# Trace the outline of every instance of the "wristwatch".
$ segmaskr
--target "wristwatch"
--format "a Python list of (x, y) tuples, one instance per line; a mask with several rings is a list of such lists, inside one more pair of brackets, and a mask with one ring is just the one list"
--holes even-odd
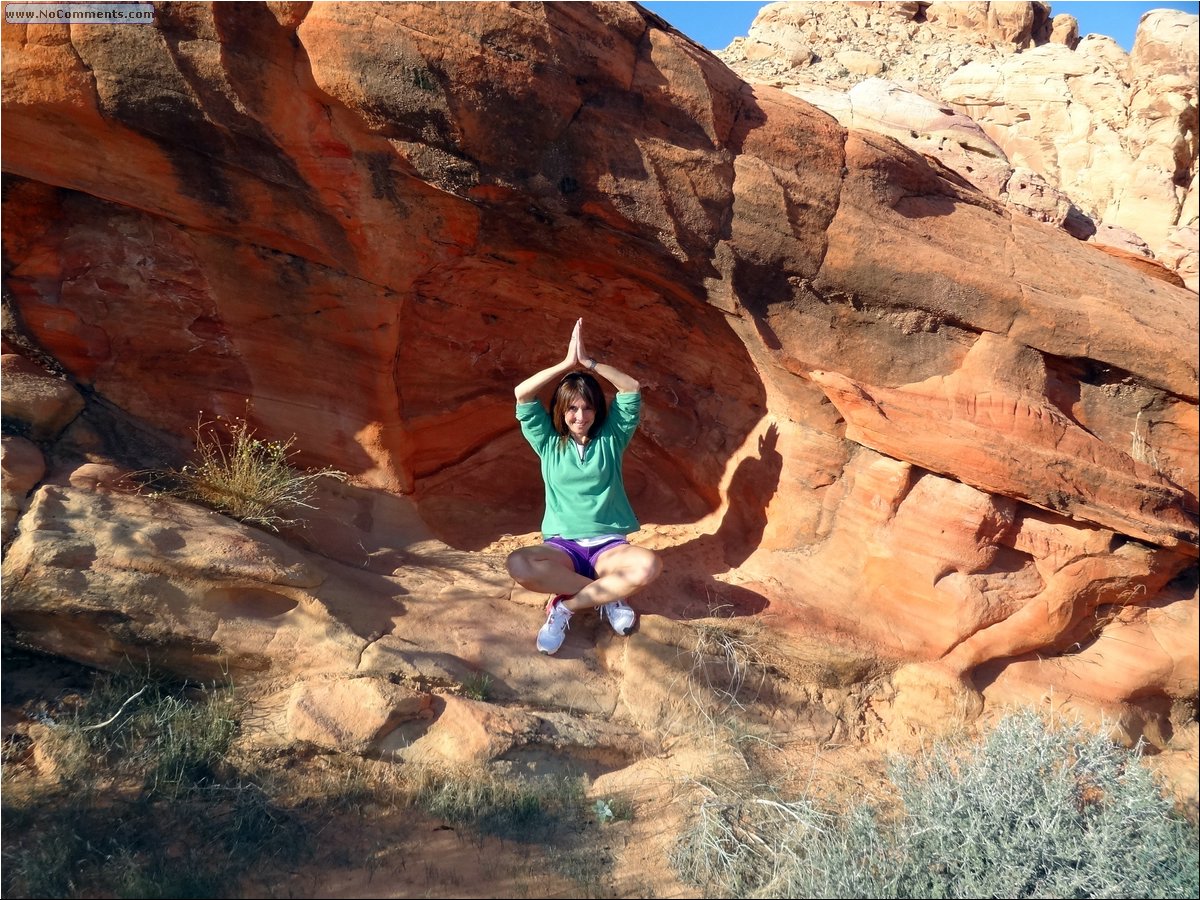
[(586, 365), (589, 370), (594, 370), (597, 365), (597, 361), (594, 357), (589, 359)]

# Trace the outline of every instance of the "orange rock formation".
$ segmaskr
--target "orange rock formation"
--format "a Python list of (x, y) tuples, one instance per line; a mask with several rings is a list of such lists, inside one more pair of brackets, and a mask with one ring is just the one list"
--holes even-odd
[[(910, 699), (950, 678), (969, 707), (1045, 690), (1124, 715), (1129, 729), (1165, 744), (1194, 714), (1196, 691), (1197, 312), (1194, 293), (1144, 274), (1054, 227), (1008, 211), (930, 160), (886, 137), (853, 131), (783, 90), (745, 84), (717, 59), (634, 4), (270, 4), (160, 5), (154, 27), (3, 25), (5, 329), (5, 397), (20, 478), (6, 479), (5, 629), (21, 641), (100, 666), (146, 656), (186, 672), (278, 679), (397, 676), (410, 685), (449, 683), (480, 667), (498, 673), (499, 689), (578, 711), (592, 701), (551, 691), (580, 660), (527, 660), (540, 612), (502, 576), (502, 549), (535, 536), (541, 499), (537, 471), (512, 419), (512, 385), (559, 356), (573, 321), (584, 316), (593, 352), (617, 360), (644, 385), (645, 416), (626, 468), (631, 498), (668, 571), (642, 603), (647, 619), (708, 617), (719, 607), (763, 619), (782, 639), (863, 647), (885, 667), (910, 664), (896, 685)], [(199, 413), (247, 417), (264, 436), (296, 435), (301, 464), (339, 467), (354, 483), (328, 491), (310, 530), (277, 538), (185, 507), (121, 493), (120, 472), (182, 455)], [(313, 706), (349, 693), (312, 682), (299, 705), (310, 732), (383, 741), (392, 701), (426, 709), (408, 693), (370, 687), (371, 721), (338, 725)], [(614, 677), (650, 666), (657, 627), (646, 627), (624, 659), (602, 655)], [(617, 691), (616, 709), (648, 723), (650, 695)], [(17, 388), (56, 380), (46, 403)], [(86, 402), (78, 418), (62, 417), (75, 396)]]

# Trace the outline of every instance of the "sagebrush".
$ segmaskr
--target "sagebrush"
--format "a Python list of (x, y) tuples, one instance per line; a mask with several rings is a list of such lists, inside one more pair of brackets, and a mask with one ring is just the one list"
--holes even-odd
[(921, 756), (895, 759), (888, 772), (897, 794), (893, 806), (863, 803), (844, 812), (830, 809), (807, 797), (786, 800), (764, 789), (707, 788), (693, 824), (674, 848), (673, 862), (681, 877), (713, 896), (772, 897), (934, 897), (957, 898), (1000, 897), (1195, 897), (1200, 890), (1197, 825), (1176, 811), (1137, 754), (1075, 725), (1053, 726), (1031, 712), (1009, 715), (978, 744), (942, 743)]

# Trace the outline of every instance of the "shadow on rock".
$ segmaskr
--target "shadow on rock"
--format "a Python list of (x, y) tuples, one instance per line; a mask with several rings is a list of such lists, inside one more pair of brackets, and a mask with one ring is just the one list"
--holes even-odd
[(702, 535), (682, 545), (660, 551), (665, 573), (652, 589), (655, 598), (654, 611), (669, 618), (682, 619), (756, 615), (770, 606), (767, 597), (751, 588), (723, 582), (715, 577), (740, 567), (760, 545), (767, 523), (767, 506), (778, 488), (783, 457), (777, 450), (778, 430), (772, 423), (759, 438), (757, 455), (747, 457), (740, 462), (729, 484), (727, 509), (716, 532)]

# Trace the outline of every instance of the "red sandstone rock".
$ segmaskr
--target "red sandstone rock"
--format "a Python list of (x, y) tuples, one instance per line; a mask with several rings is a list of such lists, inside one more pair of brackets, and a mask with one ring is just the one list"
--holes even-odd
[(332, 681), (298, 682), (293, 688), (288, 699), (286, 719), (292, 738), (324, 749), (345, 752), (361, 752), (372, 745), (378, 738), (392, 731), (404, 721), (430, 715), (432, 700), (430, 695), (417, 693), (378, 677), (365, 677)]
[(888, 455), (961, 480), (986, 491), (1010, 497), (1195, 556), (1198, 538), (1195, 513), (1188, 510), (1188, 492), (1164, 479), (1153, 467), (1093, 437), (1046, 399), (1044, 366), (1040, 357), (1027, 351), (1015, 354), (1003, 342), (984, 335), (967, 355), (959, 371), (893, 390), (867, 386), (835, 373), (812, 373), (847, 420), (847, 437)]
[[(1160, 601), (1166, 578), (1195, 555), (1197, 319), (1194, 295), (989, 200), (950, 173), (889, 139), (849, 130), (784, 91), (745, 85), (708, 53), (626, 4), (167, 4), (155, 28), (4, 26), (5, 285), (18, 316), (6, 328), (53, 357), (92, 396), (88, 437), (72, 432), (5, 560), (6, 622), (53, 651), (104, 666), (127, 648), (164, 647), (161, 662), (191, 673), (230, 658), (247, 673), (462, 677), (478, 656), (506, 669), (517, 686), (554, 682), (517, 632), (536, 629), (536, 610), (509, 601), (498, 558), (463, 554), (531, 535), (541, 515), (537, 463), (514, 429), (511, 386), (560, 354), (572, 320), (585, 316), (591, 347), (640, 379), (646, 398), (644, 421), (626, 462), (631, 497), (668, 567), (643, 609), (686, 617), (714, 598), (786, 632), (841, 631), (886, 659), (934, 661), (981, 634), (967, 666), (1003, 666), (1033, 638), (1048, 653), (1063, 653), (1085, 611), (1109, 603), (1105, 550), (1129, 538), (1146, 543), (1137, 566), (1116, 576), (1142, 606)], [(64, 476), (80, 459), (121, 464), (122, 420), (183, 441), (199, 415), (246, 415), (261, 435), (296, 438), (300, 465), (334, 465), (353, 476), (311, 533), (280, 541), (193, 510), (157, 526), (146, 504)], [(1187, 688), (1189, 657), (1177, 653), (1179, 671), (1149, 658), (1122, 693), (1145, 707)], [(1070, 689), (1084, 702), (1112, 700), (1105, 671), (1079, 665)], [(1068, 614), (1021, 632), (1019, 615), (1049, 590)], [(1046, 538), (1055, 517), (1038, 506), (1075, 516), (1068, 539)], [(1129, 457), (1135, 433), (1154, 456), (1160, 475)], [(611, 713), (612, 702), (583, 690), (568, 702)], [(554, 662), (582, 685), (590, 672), (578, 657)]]
[(13, 533), (16, 524), (27, 504), (27, 497), (45, 474), (45, 459), (37, 446), (27, 439), (17, 436), (4, 435), (0, 444), (0, 468), (3, 474), (3, 524), (2, 539), (5, 546)]
[(834, 115), (844, 125), (888, 134), (1018, 212), (1063, 226), (1074, 236), (1153, 258), (1178, 275), (1193, 292), (1197, 289), (1197, 151), (1191, 135), (1196, 117), (1197, 15), (1163, 9), (1142, 17), (1130, 54), (1109, 37), (1093, 34), (1080, 39), (1074, 18), (1054, 16), (1045, 3), (826, 3), (788, 2), (763, 5), (747, 33), (717, 54), (748, 81), (784, 87)]
[(14, 353), (5, 353), (0, 358), (0, 373), (3, 379), (3, 408), (5, 418), (24, 427), (34, 440), (51, 440), (57, 437), (64, 429), (83, 409), (84, 401), (78, 390), (66, 380), (55, 376), (26, 358)]

